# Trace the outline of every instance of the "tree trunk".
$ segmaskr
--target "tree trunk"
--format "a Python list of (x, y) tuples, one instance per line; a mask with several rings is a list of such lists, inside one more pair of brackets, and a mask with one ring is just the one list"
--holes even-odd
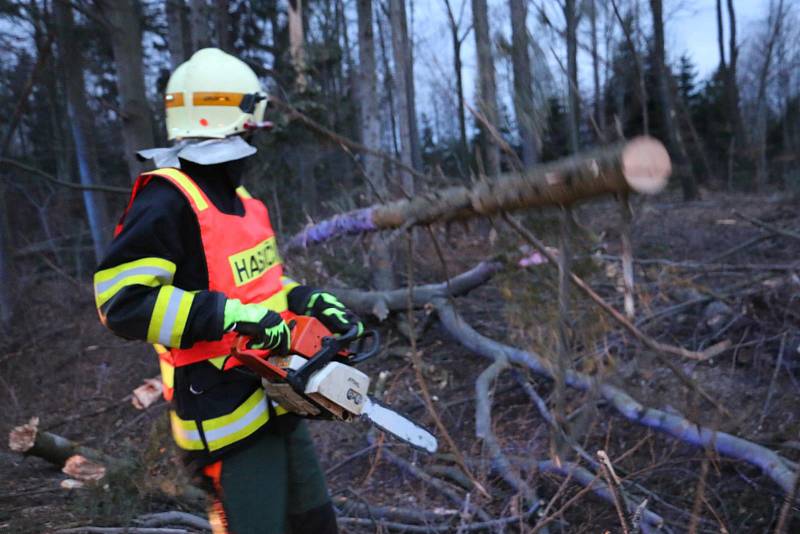
[(379, 34), (379, 40), (384, 77), (383, 83), (388, 111), (388, 122), (390, 126), (392, 150), (396, 154), (400, 154), (399, 141), (397, 135), (397, 129), (396, 118), (397, 116), (394, 95), (394, 83), (387, 51), (387, 47), (384, 28), (384, 20), (379, 14), (376, 21)]
[(12, 288), (11, 257), (10, 228), (6, 219), (7, 215), (7, 207), (5, 189), (5, 184), (0, 184), (0, 334), (4, 334), (6, 329), (10, 324), (12, 312)]
[[(92, 133), (94, 129), (92, 118), (93, 114), (87, 104), (88, 95), (86, 94), (81, 49), (75, 49), (76, 40), (73, 35), (74, 20), (71, 7), (67, 3), (55, 2), (54, 7), (56, 18), (60, 64), (63, 73), (68, 115), (73, 139), (81, 184), (87, 186), (93, 185), (96, 181), (98, 165)], [(100, 192), (84, 190), (82, 194), (93, 243), (95, 257), (98, 262), (102, 259), (111, 233), (105, 199)]]
[(456, 82), (456, 96), (457, 100), (456, 105), (459, 123), (460, 147), (460, 157), (465, 162), (469, 151), (466, 130), (466, 124), (464, 104), (463, 78), (462, 69), (461, 49), (466, 33), (463, 38), (459, 35), (460, 27), (460, 17), (457, 22), (449, 0), (445, 0), (448, 17), (448, 24), (450, 31), (454, 57), (453, 61), (454, 75)]
[[(478, 62), (479, 88), (479, 108), (483, 117), (493, 128), (498, 129), (498, 119), (495, 74), (492, 52), (487, 4), (486, 0), (472, 0), (473, 22)], [(493, 135), (487, 127), (481, 124), (481, 140), (483, 147), (485, 171), (490, 176), (494, 176), (500, 173), (500, 155), (498, 143), (493, 139)]]
[[(358, 76), (358, 99), (361, 104), (360, 111), (360, 119), (361, 141), (364, 146), (376, 150), (380, 149), (380, 120), (377, 89), (375, 51), (372, 12), (372, 0), (357, 0), (358, 24), (359, 69)], [(386, 290), (394, 287), (394, 278), (390, 250), (382, 236), (376, 236), (372, 244), (372, 252), (370, 259), (374, 287), (379, 290)], [(364, 154), (364, 171), (369, 182), (368, 187), (374, 189), (373, 200), (380, 202), (388, 198), (388, 191), (382, 161), (374, 155)]]
[[(739, 104), (739, 92), (737, 76), (738, 52), (736, 22), (736, 15), (732, 0), (727, 0), (727, 4), (729, 19), (729, 47), (728, 54), (729, 60), (728, 67), (725, 73), (725, 98), (727, 102), (728, 116), (731, 123), (733, 138), (731, 144), (731, 161), (738, 159), (735, 150), (743, 151), (747, 142), (747, 137)], [(729, 183), (732, 183), (732, 168), (729, 174)]]
[(527, 16), (527, 6), (525, 0), (509, 0), (512, 31), (512, 58), (514, 77), (514, 105), (522, 147), (522, 160), (525, 168), (530, 168), (539, 161), (539, 147), (538, 130), (536, 125), (530, 60), (528, 51), (529, 47), (528, 29), (526, 24)]
[(289, 30), (290, 52), (295, 72), (295, 81), (297, 92), (303, 92), (307, 89), (305, 54), (303, 14), (303, 0), (289, 0), (288, 5), (288, 22)]
[(661, 106), (668, 145), (677, 156), (676, 160), (681, 167), (680, 175), (684, 200), (690, 200), (697, 197), (697, 188), (694, 176), (687, 156), (686, 149), (676, 123), (671, 87), (671, 74), (668, 70), (665, 63), (665, 51), (663, 13), (662, 0), (650, 0), (653, 21), (654, 43), (654, 56)]
[(357, 234), (412, 225), (421, 225), (452, 220), (475, 218), (523, 208), (565, 206), (600, 195), (631, 191), (647, 194), (655, 193), (665, 188), (671, 169), (669, 156), (661, 143), (652, 138), (640, 137), (631, 140), (535, 167), (524, 172), (499, 176), (490, 182), (482, 181), (470, 187), (451, 187), (406, 199), (382, 204), (339, 215), (311, 226), (293, 237), (289, 243), (289, 248), (326, 241), (342, 235)]
[(599, 135), (598, 142), (605, 143), (605, 110), (602, 104), (605, 98), (602, 91), (602, 87), (600, 83), (600, 65), (598, 47), (597, 12), (596, 5), (596, 0), (591, 0), (590, 6), (591, 26), (591, 48), (594, 90), (594, 112), (595, 122), (599, 131)]
[(758, 87), (756, 101), (756, 124), (755, 133), (756, 165), (756, 174), (754, 184), (756, 191), (762, 190), (767, 186), (768, 173), (766, 157), (767, 129), (767, 111), (766, 92), (775, 46), (780, 36), (783, 16), (783, 0), (779, 0), (776, 12), (772, 1), (770, 5), (769, 24), (769, 34), (758, 79)]
[[(411, 77), (411, 62), (408, 38), (405, 7), (405, 0), (389, 0), (391, 31), (392, 29), (392, 42), (395, 70), (395, 95), (397, 99), (397, 111), (400, 133), (400, 161), (409, 167), (416, 168), (422, 167), (415, 160), (415, 154), (418, 150), (418, 142), (414, 133), (416, 129), (415, 125), (416, 119), (413, 100), (409, 97), (413, 95), (413, 81)], [(409, 172), (402, 172), (402, 183), (405, 194), (414, 195), (414, 178)]]
[(727, 68), (726, 64), (724, 42), (723, 16), (722, 13), (722, 0), (716, 0), (717, 31), (719, 53), (720, 57), (720, 73), (724, 75)]
[(101, 7), (110, 25), (109, 29), (117, 76), (117, 84), (120, 101), (120, 117), (122, 121), (122, 134), (126, 161), (131, 179), (135, 178), (143, 170), (143, 165), (136, 157), (136, 152), (141, 149), (154, 147), (152, 112), (148, 103), (144, 83), (142, 41), (142, 30), (140, 22), (138, 0), (102, 0)]
[(577, 43), (577, 17), (575, 0), (565, 0), (564, 9), (566, 24), (568, 94), (569, 95), (567, 108), (568, 128), (571, 149), (573, 153), (578, 152), (579, 148), (580, 112), (580, 103), (578, 89)]
[(234, 52), (230, 29), (231, 19), (229, 12), (229, 0), (215, 0), (215, 8), (216, 6), (215, 18), (218, 47), (224, 51), (233, 54)]
[(192, 53), (204, 48), (211, 46), (210, 31), (210, 16), (207, 0), (190, 0), (190, 17), (191, 33)]
[[(638, 90), (640, 102), (640, 107), (642, 116), (643, 134), (649, 136), (649, 115), (647, 102), (648, 98), (645, 81), (644, 66), (634, 40), (630, 27), (625, 22), (620, 12), (615, 0), (610, 0), (616, 17), (622, 29), (629, 49), (633, 57), (638, 81)], [(617, 94), (621, 103), (624, 96), (624, 92), (618, 91)], [(617, 106), (618, 110), (622, 106)]]
[(185, 28), (186, 8), (184, 0), (167, 0), (165, 7), (167, 22), (167, 44), (170, 56), (170, 64), (173, 71), (187, 59), (187, 48), (184, 43)]

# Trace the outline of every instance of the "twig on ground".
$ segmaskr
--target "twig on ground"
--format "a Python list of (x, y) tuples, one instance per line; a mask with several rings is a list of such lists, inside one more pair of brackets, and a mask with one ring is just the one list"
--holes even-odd
[[(464, 500), (453, 490), (443, 482), (428, 474), (422, 469), (387, 449), (380, 449), (384, 457), (396, 466), (427, 484), (431, 486), (453, 502), (460, 506)], [(484, 521), (492, 519), (487, 512), (480, 507), (474, 504), (470, 504), (470, 511), (475, 514)], [(368, 439), (375, 439), (368, 432)]]
[(415, 377), (428, 412), (440, 433), (447, 443), (450, 450), (454, 455), (456, 462), (478, 491), (487, 498), (491, 497), (486, 489), (471, 472), (465, 461), (463, 454), (456, 444), (435, 408), (424, 376), (421, 355), (417, 348), (415, 325), (413, 298), (414, 275), (413, 264), (414, 240), (413, 233), (409, 232), (407, 241), (408, 245), (408, 256), (407, 269), (408, 289), (406, 293), (407, 305), (407, 312), (411, 349), (411, 354)]
[(621, 214), (622, 224), (620, 230), (620, 235), (622, 246), (622, 265), (624, 289), (624, 308), (626, 316), (630, 320), (634, 320), (635, 310), (634, 265), (633, 249), (631, 237), (632, 231), (632, 220), (633, 216), (628, 193), (625, 192), (620, 195), (619, 203)]
[(642, 517), (648, 503), (648, 499), (646, 497), (636, 508), (631, 520), (631, 534), (638, 534), (641, 529), (641, 523)]
[(767, 414), (773, 393), (776, 380), (782, 366), (786, 337), (787, 333), (784, 333), (781, 338), (776, 364), (769, 385), (763, 408), (756, 427), (760, 429)]
[(781, 228), (752, 217), (750, 217), (734, 209), (733, 214), (738, 217), (758, 227), (783, 236), (797, 240), (800, 240), (800, 233), (789, 229)]
[(475, 415), (475, 433), (477, 438), (482, 439), (489, 451), (494, 467), (500, 475), (517, 493), (521, 494), (528, 503), (536, 503), (538, 499), (535, 490), (528, 485), (515, 471), (513, 467), (504, 454), (498, 441), (491, 429), (491, 409), (490, 388), (492, 383), (508, 365), (507, 358), (501, 353), (490, 366), (483, 371), (475, 381), (476, 398)]
[(199, 516), (180, 511), (170, 511), (168, 512), (154, 513), (141, 516), (136, 519), (136, 522), (140, 524), (144, 527), (155, 527), (180, 525), (205, 530), (211, 530), (211, 526), (208, 520)]
[(623, 533), (624, 534), (629, 534), (630, 528), (627, 523), (626, 514), (623, 505), (623, 498), (620, 487), (621, 482), (614, 471), (611, 463), (607, 455), (603, 450), (598, 450), (597, 455), (599, 460), (601, 471), (606, 481), (614, 503)]
[(126, 527), (105, 527), (85, 526), (81, 527), (64, 529), (54, 531), (54, 534), (191, 534), (190, 531), (184, 529), (164, 528), (148, 528)]
[(406, 507), (373, 505), (365, 502), (357, 502), (347, 497), (337, 496), (333, 498), (333, 505), (341, 509), (342, 515), (353, 515), (361, 517), (368, 517), (374, 520), (391, 520), (404, 522), (428, 524), (442, 523), (451, 520), (459, 515), (458, 509), (430, 511)]

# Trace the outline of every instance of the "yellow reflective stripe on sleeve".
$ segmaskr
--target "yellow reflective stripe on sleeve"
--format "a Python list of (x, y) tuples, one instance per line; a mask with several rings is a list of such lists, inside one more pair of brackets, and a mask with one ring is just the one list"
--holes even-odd
[(195, 183), (184, 174), (176, 169), (168, 168), (162, 168), (144, 174), (149, 175), (159, 175), (168, 177), (175, 181), (181, 188), (184, 192), (190, 196), (198, 211), (202, 211), (206, 209), (208, 205), (203, 194)]
[(147, 333), (147, 340), (152, 343), (158, 343), (170, 347), (179, 347), (185, 326), (194, 297), (192, 293), (170, 286), (164, 286), (159, 291), (152, 314)]
[(170, 421), (172, 430), (173, 438), (178, 446), (185, 450), (202, 450), (205, 448), (196, 425), (195, 421), (185, 421), (180, 419), (174, 410), (170, 410)]
[(239, 197), (243, 198), (248, 199), (252, 198), (251, 194), (243, 187), (245, 186), (240, 186), (236, 188), (236, 193), (237, 193)]
[(176, 268), (175, 264), (162, 258), (148, 257), (118, 265), (95, 273), (94, 278), (94, 287), (96, 303), (98, 308), (107, 302), (123, 288), (132, 285), (142, 285), (150, 287), (171, 284)]
[(174, 388), (174, 376), (175, 368), (171, 365), (162, 359), (159, 359), (160, 368), (161, 374), (161, 379), (164, 386), (168, 388)]
[(294, 288), (300, 285), (299, 283), (287, 276), (282, 276), (281, 279), (282, 288), (285, 294), (288, 294)]

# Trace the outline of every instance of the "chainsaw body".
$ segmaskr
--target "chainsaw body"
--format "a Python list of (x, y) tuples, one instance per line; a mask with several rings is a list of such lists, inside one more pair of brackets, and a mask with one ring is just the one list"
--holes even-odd
[(359, 334), (356, 328), (343, 335), (335, 336), (317, 319), (305, 316), (298, 316), (288, 322), (292, 332), (289, 356), (271, 356), (268, 351), (248, 349), (248, 338), (239, 336), (231, 354), (260, 376), (269, 397), (291, 412), (310, 418), (348, 420), (358, 417), (369, 421), (377, 427), (414, 446), (432, 453), (437, 450), (437, 440), (431, 433), (405, 417), (368, 396), (370, 377), (353, 366), (379, 353), (379, 338), (377, 332), (373, 330)]
[[(268, 351), (247, 348), (247, 338), (239, 338), (232, 354), (261, 376), (264, 387), (269, 397), (288, 410), (304, 417), (347, 420), (362, 413), (370, 382), (369, 376), (352, 366), (373, 356), (378, 352), (379, 344), (377, 333), (369, 330), (361, 337), (358, 351), (351, 351), (349, 347), (356, 339), (355, 332), (336, 337), (317, 319), (306, 316), (299, 316), (289, 321), (292, 330), (290, 354), (286, 356), (270, 356)], [(363, 349), (364, 339), (373, 338), (370, 346)]]

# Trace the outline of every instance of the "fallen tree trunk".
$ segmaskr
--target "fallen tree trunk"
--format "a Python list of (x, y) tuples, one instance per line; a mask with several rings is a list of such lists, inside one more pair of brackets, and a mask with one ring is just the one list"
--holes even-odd
[[(50, 432), (38, 431), (39, 417), (34, 417), (26, 424), (13, 428), (9, 434), (9, 447), (12, 451), (41, 458), (57, 466), (62, 467), (72, 458), (76, 456), (96, 462), (110, 471), (128, 470), (136, 468), (136, 462), (107, 455), (101, 451), (86, 446)], [(165, 496), (172, 498), (202, 509), (207, 505), (207, 497), (204, 491), (192, 485), (179, 483), (172, 479), (160, 476), (152, 477), (152, 487)], [(67, 474), (73, 475), (68, 469)]]
[(341, 236), (490, 215), (500, 212), (532, 207), (563, 206), (600, 195), (632, 191), (645, 194), (657, 193), (666, 186), (671, 169), (669, 156), (660, 141), (647, 137), (639, 137), (630, 141), (575, 155), (516, 174), (501, 175), (491, 181), (482, 181), (470, 187), (453, 187), (418, 195), (412, 198), (373, 206), (338, 215), (310, 226), (290, 239), (288, 248), (323, 242)]
[(39, 457), (59, 466), (63, 466), (69, 458), (78, 455), (111, 467), (119, 468), (130, 467), (133, 463), (111, 457), (102, 452), (49, 432), (38, 431), (39, 417), (32, 417), (28, 423), (14, 428), (9, 432), (9, 447), (12, 451)]

